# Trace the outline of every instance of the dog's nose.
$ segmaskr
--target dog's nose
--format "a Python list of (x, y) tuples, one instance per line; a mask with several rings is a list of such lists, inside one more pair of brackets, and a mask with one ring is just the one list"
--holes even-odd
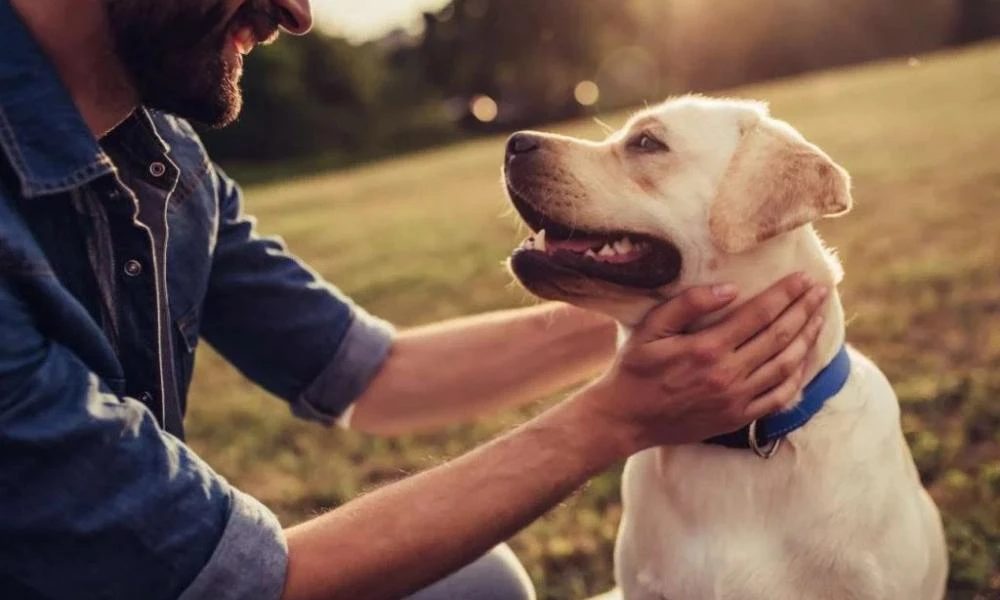
[(536, 150), (540, 147), (540, 142), (537, 136), (524, 132), (519, 132), (512, 135), (508, 140), (506, 150), (507, 155), (511, 156), (530, 153)]

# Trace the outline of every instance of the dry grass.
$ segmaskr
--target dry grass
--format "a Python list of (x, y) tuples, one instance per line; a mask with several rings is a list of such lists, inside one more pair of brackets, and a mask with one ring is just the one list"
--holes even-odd
[[(737, 95), (770, 100), (773, 113), (791, 122), (854, 173), (857, 207), (850, 217), (821, 225), (825, 237), (839, 250), (848, 274), (841, 289), (850, 318), (849, 339), (879, 362), (895, 385), (904, 405), (904, 425), (923, 475), (944, 510), (953, 560), (950, 599), (1000, 592), (1000, 192), (1000, 45), (989, 45), (953, 53), (812, 76), (733, 91)], [(501, 139), (490, 139), (338, 173), (249, 191), (249, 205), (266, 232), (284, 235), (293, 249), (367, 308), (403, 326), (527, 302), (526, 296), (512, 286), (500, 263), (519, 236), (499, 186)], [(219, 471), (275, 509), (287, 525), (337, 505), (370, 487), (440, 462), (510, 427), (538, 407), (431, 436), (389, 440), (324, 429), (292, 420), (285, 408), (239, 377), (216, 356), (207, 351), (200, 354), (189, 422), (192, 443)], [(619, 511), (617, 472), (604, 475), (512, 541), (545, 599), (580, 598), (610, 584), (612, 547)], [(559, 129), (590, 137), (600, 137), (601, 127), (589, 122), (563, 125)], [(620, 124), (623, 114), (605, 119)]]

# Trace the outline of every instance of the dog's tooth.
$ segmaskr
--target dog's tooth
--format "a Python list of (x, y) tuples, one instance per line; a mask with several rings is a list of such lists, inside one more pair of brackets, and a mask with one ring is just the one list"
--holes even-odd
[(546, 233), (544, 229), (542, 229), (536, 234), (535, 239), (535, 246), (537, 250), (544, 252), (546, 251)]
[(631, 243), (628, 238), (624, 238), (619, 240), (614, 243), (614, 249), (620, 254), (628, 254), (632, 251), (633, 247)]
[(616, 255), (615, 250), (611, 248), (609, 244), (605, 244), (601, 249), (598, 254), (602, 256), (608, 257)]
[(592, 259), (596, 259), (597, 255), (592, 249), (588, 249), (585, 253), (585, 256)]

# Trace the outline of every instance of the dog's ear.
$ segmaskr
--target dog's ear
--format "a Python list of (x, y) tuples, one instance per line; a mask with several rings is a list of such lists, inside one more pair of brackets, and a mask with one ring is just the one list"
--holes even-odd
[(726, 252), (734, 254), (744, 252), (766, 240), (824, 217), (846, 213), (852, 206), (849, 174), (818, 148), (781, 130), (764, 117), (745, 124), (741, 131), (741, 141), (722, 178), (718, 193), (710, 210), (709, 229), (714, 244)]

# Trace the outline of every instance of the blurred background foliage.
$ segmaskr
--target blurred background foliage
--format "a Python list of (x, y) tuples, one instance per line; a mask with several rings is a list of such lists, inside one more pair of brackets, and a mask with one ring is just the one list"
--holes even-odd
[(422, 31), (396, 30), (381, 38), (356, 45), (319, 29), (307, 37), (286, 39), (249, 57), (245, 78), (246, 109), (239, 123), (222, 131), (204, 132), (212, 154), (245, 181), (267, 179), (277, 175), (346, 165), (481, 134), (604, 112), (689, 91), (709, 91), (818, 69), (919, 52), (972, 42), (1000, 33), (1000, 0), (851, 0), (823, 1), (781, 0), (715, 0), (709, 3), (686, 0), (455, 0), (437, 12), (424, 14)]

